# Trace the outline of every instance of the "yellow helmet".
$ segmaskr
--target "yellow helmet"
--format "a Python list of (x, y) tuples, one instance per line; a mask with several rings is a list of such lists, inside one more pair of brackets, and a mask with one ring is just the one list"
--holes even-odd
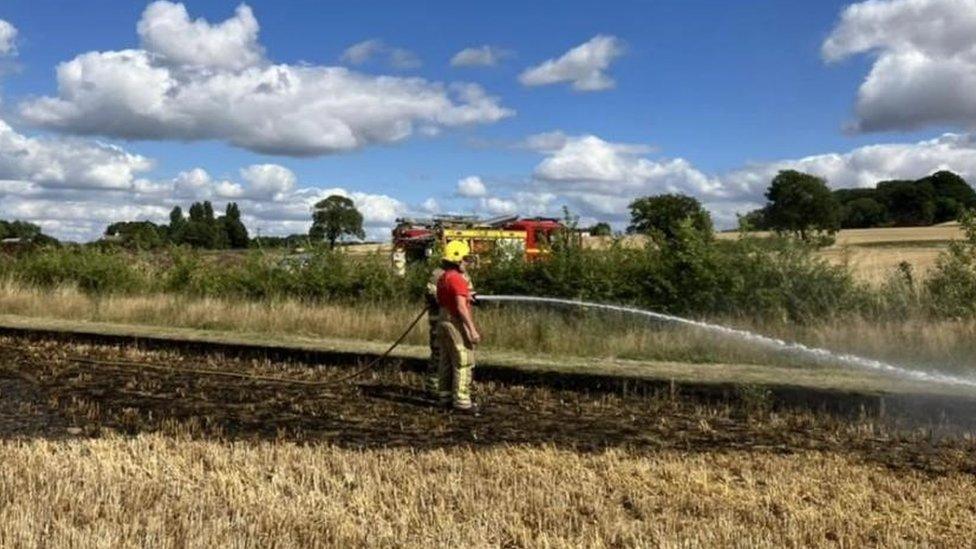
[(449, 242), (445, 245), (443, 258), (447, 261), (454, 263), (459, 263), (466, 257), (470, 255), (470, 247), (465, 241), (459, 240), (454, 240)]

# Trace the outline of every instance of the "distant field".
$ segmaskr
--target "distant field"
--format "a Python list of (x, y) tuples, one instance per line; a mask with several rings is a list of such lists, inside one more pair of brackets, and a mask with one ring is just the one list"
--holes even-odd
[[(926, 227), (908, 227), (842, 230), (837, 235), (836, 244), (821, 251), (822, 255), (834, 264), (846, 262), (853, 267), (855, 275), (862, 280), (873, 283), (880, 283), (902, 262), (910, 263), (916, 275), (923, 275), (935, 265), (937, 257), (944, 251), (950, 241), (963, 238), (962, 231), (956, 222)], [(728, 232), (717, 235), (721, 239), (734, 239), (740, 235), (735, 232)], [(770, 233), (758, 232), (753, 234), (759, 237)]]
[(863, 280), (872, 283), (880, 283), (903, 262), (910, 264), (916, 274), (924, 276), (935, 264), (938, 257), (946, 248), (950, 241), (963, 238), (962, 230), (954, 223), (928, 227), (916, 227), (844, 230), (839, 233), (836, 244), (822, 251), (823, 256), (832, 262), (839, 263), (846, 261), (852, 266), (856, 275)]
[[(926, 227), (908, 227), (842, 230), (837, 235), (836, 244), (822, 250), (821, 254), (835, 265), (846, 261), (852, 266), (856, 275), (862, 280), (873, 283), (881, 283), (902, 261), (910, 263), (917, 275), (923, 275), (934, 266), (938, 255), (945, 250), (950, 241), (963, 238), (963, 233), (956, 222)], [(613, 240), (609, 237), (592, 237), (585, 240), (585, 247), (600, 249), (608, 247)], [(623, 246), (638, 247), (645, 245), (645, 237), (638, 235), (628, 235), (623, 238)], [(717, 238), (726, 240), (739, 239), (739, 232), (718, 232)], [(750, 235), (759, 237), (770, 236), (770, 232), (754, 232)]]

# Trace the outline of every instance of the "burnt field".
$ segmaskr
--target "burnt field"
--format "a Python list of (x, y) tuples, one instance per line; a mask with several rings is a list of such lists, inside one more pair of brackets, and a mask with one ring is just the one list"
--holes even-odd
[(835, 452), (887, 467), (931, 474), (976, 472), (976, 445), (969, 434), (866, 418), (839, 417), (813, 411), (774, 408), (761, 388), (747, 387), (727, 402), (701, 402), (675, 391), (636, 395), (614, 394), (490, 383), (477, 384), (478, 397), (485, 405), (482, 415), (471, 417), (434, 408), (423, 396), (420, 376), (391, 364), (350, 380), (346, 378), (356, 367), (323, 367), (304, 364), (228, 358), (217, 355), (185, 354), (8, 338), (0, 341), (0, 435), (8, 440), (30, 438), (66, 439), (151, 433), (224, 441), (281, 441), (323, 444), (354, 449), (412, 448), (424, 450), (457, 447), (476, 448), (515, 445), (536, 445), (585, 452), (618, 449), (639, 453), (666, 450), (689, 452), (739, 451), (778, 454), (811, 451)]

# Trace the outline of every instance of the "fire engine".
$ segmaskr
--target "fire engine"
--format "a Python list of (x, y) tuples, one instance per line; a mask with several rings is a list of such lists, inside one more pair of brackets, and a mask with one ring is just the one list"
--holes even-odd
[(397, 224), (392, 233), (394, 250), (402, 250), (408, 261), (424, 261), (439, 247), (452, 240), (465, 240), (476, 257), (496, 251), (521, 256), (530, 261), (542, 258), (550, 252), (554, 235), (566, 228), (559, 220), (550, 218), (520, 218), (516, 216), (507, 216), (484, 220), (470, 216), (451, 216), (443, 215), (425, 219), (407, 218), (397, 219)]

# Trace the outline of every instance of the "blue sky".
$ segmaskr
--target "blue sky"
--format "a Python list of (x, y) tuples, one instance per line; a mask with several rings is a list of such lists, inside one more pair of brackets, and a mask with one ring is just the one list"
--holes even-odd
[[(966, 98), (925, 89), (945, 78), (960, 85), (973, 78), (976, 6), (972, 0), (888, 0), (862, 6), (844, 2), (725, 1), (519, 2), (374, 2), (250, 1), (243, 16), (237, 2), (189, 1), (184, 4), (102, 1), (79, 4), (40, 0), (9, 0), (0, 5), (0, 19), (17, 29), (3, 61), (1, 115), (13, 139), (30, 140), (37, 162), (26, 163), (0, 146), (1, 215), (26, 217), (63, 236), (84, 239), (98, 234), (111, 214), (157, 219), (172, 205), (196, 198), (242, 201), (247, 221), (268, 233), (300, 230), (316, 189), (339, 190), (363, 204), (374, 236), (386, 232), (394, 216), (435, 211), (554, 213), (565, 203), (585, 217), (626, 224), (626, 202), (638, 195), (680, 191), (700, 197), (722, 226), (732, 224), (736, 213), (758, 205), (768, 176), (780, 167), (803, 167), (826, 177), (833, 186), (865, 185), (877, 178), (914, 176), (942, 166), (976, 176), (970, 130), (976, 112)], [(270, 115), (241, 94), (256, 93), (240, 73), (270, 71), (274, 65), (320, 70), (299, 85), (337, 91), (341, 104), (303, 111), (310, 99), (279, 99)], [(574, 89), (572, 77), (543, 75), (555, 82), (528, 85), (523, 74), (578, 47), (595, 48), (600, 36), (613, 51), (597, 70), (608, 82), (589, 90)], [(148, 81), (124, 82), (131, 58), (107, 71), (108, 57), (93, 59), (74, 83), (88, 95), (82, 100), (57, 78), (56, 68), (90, 52), (142, 51), (152, 66), (180, 82), (167, 96)], [(482, 46), (504, 53), (494, 66), (452, 66), (451, 58), (465, 48)], [(904, 32), (905, 18), (942, 19), (945, 41)], [(118, 96), (182, 97), (147, 117)], [(477, 101), (478, 114), (460, 112), (471, 102), (455, 94), (455, 83), (477, 83), (487, 102)], [(391, 80), (398, 91), (409, 87), (418, 78), (422, 86), (394, 99), (374, 90), (364, 99), (359, 88)], [(314, 132), (337, 128), (356, 137), (353, 144), (321, 143)], [(367, 40), (376, 40), (368, 58), (354, 60), (344, 51)], [(377, 121), (369, 117), (399, 100), (418, 103)], [(151, 162), (151, 167), (105, 151), (106, 143)], [(232, 76), (241, 90), (216, 89), (215, 74)], [(481, 185), (459, 197), (459, 180), (477, 176)], [(247, 177), (241, 171), (257, 164), (283, 168)], [(333, 81), (327, 67), (345, 67), (354, 76)], [(136, 25), (160, 22), (177, 25), (139, 33)], [(905, 60), (915, 53), (926, 55), (925, 72)], [(91, 176), (95, 167), (108, 165), (112, 178)], [(530, 141), (541, 133), (556, 139), (543, 147)], [(38, 166), (54, 162), (60, 167), (54, 177)], [(116, 205), (92, 214), (95, 202)], [(438, 93), (445, 109), (428, 106)], [(239, 115), (251, 122), (242, 130), (235, 121)], [(193, 173), (198, 185), (179, 184)], [(241, 34), (220, 24), (242, 24)], [(931, 96), (935, 107), (919, 107)], [(218, 106), (201, 111), (204, 100)], [(394, 66), (395, 54), (408, 60)]]

